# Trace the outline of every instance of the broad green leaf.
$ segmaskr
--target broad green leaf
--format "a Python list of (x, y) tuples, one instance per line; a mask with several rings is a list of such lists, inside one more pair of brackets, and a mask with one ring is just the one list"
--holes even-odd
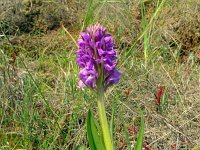
[(144, 129), (144, 120), (143, 111), (141, 111), (141, 121), (140, 126), (139, 133), (135, 147), (135, 150), (142, 150), (143, 144)]
[(88, 111), (87, 120), (87, 132), (89, 143), (90, 149), (92, 150), (96, 150), (96, 147), (94, 141), (92, 132), (91, 127), (91, 115), (92, 115), (90, 110)]
[(94, 117), (93, 118), (92, 114), (90, 110), (88, 111), (87, 122), (87, 133), (89, 141), (90, 149), (93, 150), (105, 150), (105, 148), (99, 133), (98, 134), (97, 126), (95, 122)]
[(80, 145), (76, 147), (75, 150), (86, 150), (86, 147), (84, 145)]

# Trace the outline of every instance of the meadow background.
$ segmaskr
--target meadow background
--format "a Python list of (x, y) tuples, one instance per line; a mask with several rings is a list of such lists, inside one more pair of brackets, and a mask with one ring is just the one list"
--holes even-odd
[(188, 149), (199, 150), (200, 146), (200, 49), (200, 0), (194, 0), (101, 0), (0, 0), (0, 149), (67, 149), (71, 150), (81, 144), (88, 145), (86, 134), (86, 115), (89, 108), (96, 113), (96, 95), (88, 89), (80, 90), (77, 86), (79, 68), (77, 66), (75, 52), (77, 48), (75, 41), (79, 38), (79, 33), (86, 30), (87, 26), (93, 23), (98, 22), (107, 27), (108, 31), (114, 36), (117, 45), (119, 61), (118, 68), (123, 74), (119, 84), (109, 89), (106, 94), (106, 104), (107, 116), (114, 119), (114, 134), (115, 148), (120, 150), (133, 149), (140, 124), (140, 110), (143, 109), (145, 122), (144, 145), (144, 150), (184, 150)]

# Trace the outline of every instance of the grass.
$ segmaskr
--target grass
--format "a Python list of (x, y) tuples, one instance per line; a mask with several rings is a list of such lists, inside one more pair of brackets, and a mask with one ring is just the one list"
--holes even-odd
[[(106, 106), (107, 114), (113, 125), (113, 137), (116, 149), (133, 149), (139, 128), (140, 122), (140, 113), (141, 107), (144, 111), (145, 129), (143, 145), (152, 149), (173, 149), (173, 145), (178, 149), (190, 149), (199, 147), (200, 143), (199, 122), (200, 122), (199, 109), (200, 87), (199, 64), (193, 52), (190, 53), (186, 62), (182, 61), (180, 53), (183, 44), (181, 38), (170, 30), (171, 20), (181, 19), (186, 13), (178, 7), (175, 11), (177, 5), (187, 8), (187, 12), (198, 11), (193, 4), (186, 1), (184, 2), (158, 1), (145, 3), (141, 5), (135, 1), (106, 1), (100, 2), (96, 0), (91, 0), (87, 4), (79, 13), (77, 20), (84, 20), (73, 28), (63, 27), (57, 29), (46, 34), (36, 35), (28, 35), (20, 36), (13, 40), (10, 36), (0, 41), (0, 149), (72, 149), (81, 144), (88, 146), (86, 135), (86, 116), (89, 107), (93, 108), (94, 115), (96, 111), (96, 95), (91, 91), (87, 89), (83, 91), (77, 88), (78, 74), (78, 68), (75, 62), (76, 57), (74, 53), (77, 48), (74, 42), (78, 37), (79, 32), (83, 30), (91, 23), (97, 21), (108, 27), (108, 31), (112, 33), (116, 38), (115, 40), (119, 49), (119, 69), (123, 74), (122, 78), (119, 84), (110, 88), (106, 94)], [(167, 106), (162, 113), (158, 112), (154, 94), (157, 90), (159, 86), (165, 86), (168, 94)], [(172, 46), (169, 44), (172, 40), (178, 46)], [(145, 14), (140, 14), (145, 7)], [(2, 35), (8, 32), (2, 31)], [(153, 12), (149, 11), (153, 8)]]

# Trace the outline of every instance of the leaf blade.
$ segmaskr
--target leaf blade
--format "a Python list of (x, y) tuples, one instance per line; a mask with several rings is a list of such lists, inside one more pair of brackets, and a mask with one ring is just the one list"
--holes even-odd
[(80, 145), (76, 147), (75, 150), (86, 150), (86, 149), (85, 145)]
[(91, 126), (91, 117), (92, 113), (91, 115), (91, 110), (89, 109), (87, 117), (87, 122), (86, 126), (87, 130), (86, 128), (87, 132), (88, 139), (89, 145), (91, 150), (96, 150), (96, 149), (93, 137)]
[(143, 111), (141, 111), (141, 120), (139, 132), (136, 144), (135, 149), (136, 150), (142, 150), (143, 144), (144, 129), (144, 120)]
[(97, 124), (97, 123), (94, 118), (91, 112), (91, 110), (88, 111), (87, 127), (89, 142), (89, 143), (91, 150), (105, 150), (104, 144), (100, 135), (102, 135), (98, 133)]

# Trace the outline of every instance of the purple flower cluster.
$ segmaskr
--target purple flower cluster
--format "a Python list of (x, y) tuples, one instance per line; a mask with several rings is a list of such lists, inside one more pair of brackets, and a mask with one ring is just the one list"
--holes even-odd
[(76, 61), (80, 68), (80, 70), (79, 77), (80, 75), (79, 87), (82, 88), (85, 86), (88, 86), (94, 89), (97, 87), (97, 81), (101, 81), (104, 87), (105, 88), (106, 88), (111, 85), (114, 84), (118, 83), (121, 75), (121, 73), (115, 68), (117, 64), (116, 60), (117, 58), (116, 53), (117, 49), (114, 48), (115, 44), (113, 42), (113, 37), (109, 34), (106, 33), (106, 28), (97, 23), (87, 28), (87, 33), (82, 31), (81, 36), (81, 37), (78, 41), (79, 50), (76, 53), (78, 56)]

